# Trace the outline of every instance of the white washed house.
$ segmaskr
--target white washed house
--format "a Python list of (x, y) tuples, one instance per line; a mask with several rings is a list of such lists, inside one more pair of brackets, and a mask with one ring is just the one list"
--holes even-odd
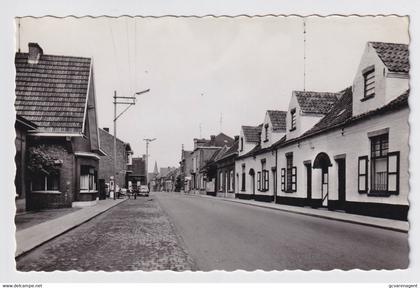
[[(408, 46), (403, 44), (368, 42), (352, 85), (337, 93), (298, 91), (293, 92), (286, 118), (284, 137), (275, 143), (267, 142), (254, 143), (254, 148), (239, 155), (236, 165), (237, 177), (245, 176), (245, 189), (241, 191), (241, 181), (236, 190), (237, 198), (252, 198), (264, 200), (274, 199), (277, 203), (302, 206), (323, 207), (333, 210), (342, 210), (353, 213), (403, 220), (407, 220), (409, 181), (408, 174), (409, 140), (408, 107), (409, 71)], [(254, 181), (249, 170), (261, 171), (261, 159), (266, 159), (267, 167), (278, 176), (270, 175), (268, 189), (264, 190), (252, 189)], [(263, 124), (261, 138), (265, 138)], [(246, 136), (243, 130), (240, 137)], [(244, 147), (249, 150), (249, 145)]]
[(264, 122), (260, 125), (255, 127), (249, 126), (242, 126), (239, 143), (239, 155), (235, 163), (235, 170), (237, 174), (236, 197), (244, 199), (254, 199), (262, 201), (273, 201), (277, 185), (277, 175), (275, 151), (272, 147), (273, 144), (281, 139), (285, 135), (286, 129), (286, 111), (279, 111), (270, 110), (266, 112)]
[(408, 46), (403, 44), (368, 42), (352, 86), (339, 93), (338, 99), (325, 116), (310, 129), (295, 138), (290, 130), (293, 107), (290, 107), (288, 115), (288, 129), (285, 142), (276, 144), (279, 157), (278, 164), (281, 179), (277, 202), (286, 204), (320, 206), (361, 214), (406, 220), (408, 208), (408, 143), (409, 131), (408, 118), (409, 114), (408, 103), (409, 74)]

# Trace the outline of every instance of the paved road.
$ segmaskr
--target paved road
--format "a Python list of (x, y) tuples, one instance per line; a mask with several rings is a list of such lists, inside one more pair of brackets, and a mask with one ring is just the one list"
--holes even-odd
[(240, 269), (249, 270), (261, 269), (268, 270), (301, 269), (306, 270), (317, 269), (321, 270), (340, 269), (402, 269), (408, 267), (408, 237), (406, 233), (397, 232), (371, 227), (279, 211), (202, 197), (181, 195), (176, 193), (154, 193), (164, 211), (169, 215), (178, 233), (182, 238), (190, 255), (194, 260), (198, 269), (206, 271), (215, 269), (232, 270)]
[(156, 270), (173, 270), (177, 271), (194, 269), (194, 265), (175, 233), (172, 225), (153, 197), (148, 198), (140, 198), (128, 200), (74, 229), (52, 240), (17, 259), (16, 268), (20, 271), (48, 271), (61, 270), (96, 271), (100, 270), (113, 271), (141, 270), (145, 271)]

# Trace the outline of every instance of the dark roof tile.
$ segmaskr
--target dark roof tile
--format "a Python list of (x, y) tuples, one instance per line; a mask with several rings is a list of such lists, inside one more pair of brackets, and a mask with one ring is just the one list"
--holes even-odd
[(331, 108), (341, 95), (341, 93), (322, 92), (306, 91), (294, 91), (298, 102), (302, 112), (307, 113), (322, 114), (326, 114)]
[(15, 59), (16, 75), (16, 96), (15, 107), (18, 115), (23, 117), (35, 123), (40, 131), (57, 132), (82, 132), (82, 130), (91, 66), (91, 58), (47, 55), (41, 55), (38, 64), (28, 64), (28, 53), (16, 53)]
[(273, 130), (276, 131), (285, 131), (286, 129), (286, 120), (287, 112), (285, 111), (269, 110), (267, 111), (270, 118), (271, 122), (273, 126)]
[(404, 44), (391, 43), (379, 42), (369, 42), (376, 51), (379, 57), (391, 72), (399, 72), (408, 73), (410, 68), (409, 59), (409, 54), (408, 45)]
[(260, 135), (262, 127), (262, 125), (258, 125), (260, 126), (242, 126), (243, 134), (244, 132), (244, 137), (246, 142), (250, 142), (259, 143), (260, 141)]

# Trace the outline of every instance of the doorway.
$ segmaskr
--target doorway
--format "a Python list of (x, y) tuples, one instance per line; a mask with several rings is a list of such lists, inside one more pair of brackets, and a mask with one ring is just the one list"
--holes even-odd
[(306, 202), (308, 206), (312, 206), (312, 170), (311, 163), (307, 163), (305, 164), (306, 170), (306, 175), (307, 175), (306, 179), (307, 195), (306, 200), (307, 200)]
[(346, 195), (346, 162), (345, 158), (341, 159), (336, 159), (338, 171), (338, 198), (337, 209), (343, 210), (345, 209)]
[(316, 169), (321, 169), (321, 203), (322, 207), (328, 207), (329, 181), (329, 167), (333, 165), (332, 164), (329, 157), (326, 153), (322, 152), (321, 151), (316, 157), (314, 161), (313, 168)]

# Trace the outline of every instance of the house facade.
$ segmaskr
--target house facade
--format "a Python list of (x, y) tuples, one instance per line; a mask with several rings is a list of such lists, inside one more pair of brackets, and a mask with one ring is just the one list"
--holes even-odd
[[(100, 157), (99, 164), (99, 169), (98, 178), (103, 180), (105, 183), (109, 183), (114, 177), (114, 137), (111, 133), (110, 135), (108, 127), (103, 129), (99, 128), (100, 144), (101, 142), (101, 149), (106, 155)], [(118, 187), (123, 188), (127, 188), (128, 180), (130, 174), (132, 170), (132, 158), (133, 152), (129, 143), (127, 143), (117, 138), (116, 141), (116, 176), (115, 183)]]
[[(282, 178), (278, 200), (279, 203), (299, 205), (309, 205), (313, 207), (325, 207), (335, 210), (342, 210), (353, 213), (403, 220), (407, 220), (409, 183), (408, 170), (409, 130), (408, 119), (409, 115), (408, 102), (409, 76), (408, 46), (402, 44), (369, 42), (366, 47), (352, 86), (344, 90), (329, 112), (313, 127), (296, 138), (287, 135), (285, 143), (279, 143), (277, 150), (279, 157), (278, 167)], [(288, 126), (291, 121), (289, 109)]]
[(132, 158), (131, 173), (129, 173), (127, 177), (128, 181), (128, 182), (127, 186), (130, 187), (130, 184), (134, 184), (138, 186), (141, 185), (147, 185), (146, 180), (146, 163), (145, 159), (146, 155), (143, 155), (143, 157), (134, 157)]
[(37, 129), (37, 127), (34, 123), (29, 121), (23, 117), (17, 115), (15, 123), (15, 133), (16, 131), (15, 146), (16, 150), (15, 159), (16, 170), (15, 179), (16, 194), (15, 198), (16, 210), (17, 213), (22, 212), (27, 210), (27, 206), (28, 202), (26, 200), (26, 191), (27, 179), (26, 175), (27, 153), (27, 135), (29, 131)]
[(226, 145), (230, 147), (233, 143), (234, 139), (228, 136), (223, 133), (219, 133), (221, 134), (211, 136), (210, 139), (194, 139), (194, 149), (190, 156), (191, 165), (192, 167), (190, 171), (191, 183), (190, 188), (194, 193), (205, 194), (206, 192), (205, 176), (202, 169), (207, 163), (207, 162), (218, 149)]
[(238, 185), (236, 185), (236, 197), (243, 199), (253, 199), (267, 202), (274, 201), (277, 189), (277, 164), (276, 152), (272, 145), (280, 140), (284, 137), (286, 130), (286, 111), (268, 110), (265, 115), (263, 124), (254, 127), (248, 126), (242, 126), (239, 142), (239, 155), (235, 162), (235, 168)]
[[(235, 165), (240, 183), (236, 190), (237, 198), (252, 198), (290, 205), (321, 207), (365, 215), (403, 220), (407, 220), (408, 206), (409, 177), (408, 168), (409, 132), (408, 117), (409, 73), (408, 46), (403, 44), (372, 42), (368, 42), (353, 82), (352, 86), (336, 93), (299, 91), (293, 92), (286, 118), (286, 127), (282, 138), (267, 148), (263, 148), (261, 144), (256, 144), (252, 150), (246, 153), (250, 147), (244, 145), (243, 154), (240, 153)], [(250, 170), (255, 169), (255, 165), (263, 165), (264, 161), (277, 172), (268, 182), (269, 188), (263, 191), (254, 192), (255, 181)], [(263, 182), (268, 178), (257, 176), (257, 187), (261, 187), (259, 179)], [(269, 157), (275, 161), (267, 162)], [(245, 134), (242, 128), (241, 136)]]
[(92, 62), (90, 58), (63, 56), (45, 55), (41, 47), (35, 43), (29, 43), (29, 53), (16, 53), (15, 61), (16, 71), (16, 97), (15, 106), (18, 117), (22, 117), (36, 125), (35, 129), (27, 131), (26, 140), (26, 158), (27, 156), (25, 193), (28, 209), (34, 209), (95, 205), (98, 195), (97, 185), (99, 162), (100, 158), (103, 154), (100, 148), (100, 143), (97, 120), (94, 79)]

